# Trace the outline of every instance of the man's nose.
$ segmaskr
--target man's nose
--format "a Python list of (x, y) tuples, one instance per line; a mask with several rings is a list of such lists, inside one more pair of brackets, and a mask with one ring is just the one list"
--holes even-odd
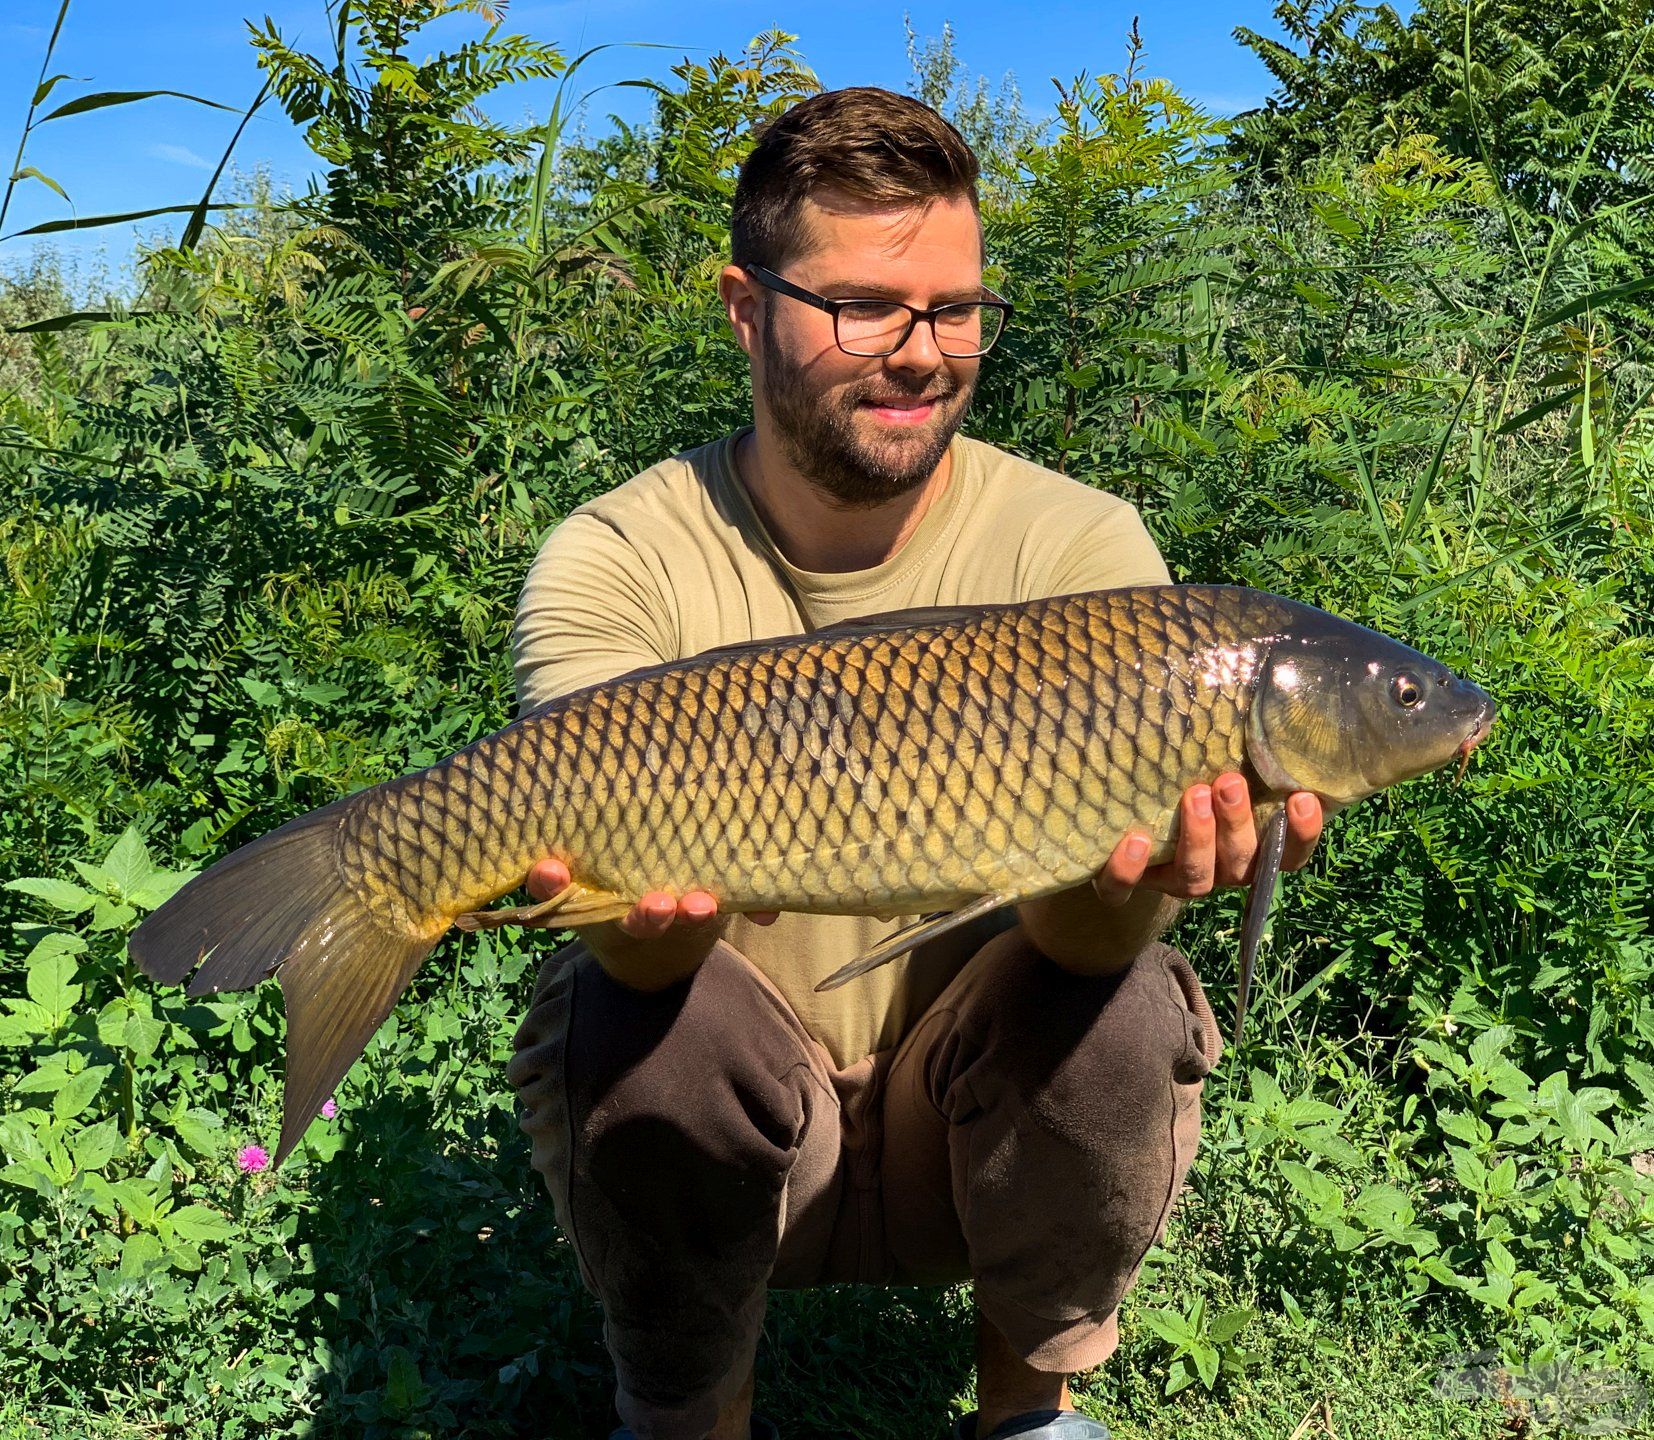
[(917, 319), (899, 350), (886, 357), (886, 363), (892, 367), (911, 371), (932, 372), (940, 367), (944, 359), (937, 344), (932, 319)]

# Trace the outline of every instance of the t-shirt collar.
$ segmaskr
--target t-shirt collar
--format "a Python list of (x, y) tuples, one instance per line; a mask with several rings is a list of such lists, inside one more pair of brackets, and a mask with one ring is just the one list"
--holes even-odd
[(803, 603), (835, 609), (860, 602), (876, 602), (882, 592), (898, 590), (902, 579), (919, 566), (962, 516), (964, 496), (975, 478), (973, 448), (957, 433), (950, 444), (951, 466), (947, 487), (897, 552), (876, 566), (852, 571), (820, 572), (801, 569), (786, 558), (758, 514), (735, 466), (735, 449), (742, 437), (753, 432), (750, 425), (726, 438), (717, 448), (716, 463), (720, 480), (730, 497), (737, 522), (753, 544), (785, 574)]

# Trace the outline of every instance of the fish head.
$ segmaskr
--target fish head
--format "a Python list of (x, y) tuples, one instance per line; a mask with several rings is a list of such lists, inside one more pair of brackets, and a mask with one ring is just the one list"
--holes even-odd
[(1485, 691), (1433, 659), (1385, 635), (1306, 607), (1294, 607), (1299, 613), (1266, 642), (1266, 654), (1256, 676), (1248, 712), (1246, 753), (1261, 779), (1275, 793), (1305, 790), (1318, 793), (1327, 809), (1340, 809), (1391, 785), (1441, 768), (1458, 758), (1462, 767), (1493, 726), (1496, 705)]

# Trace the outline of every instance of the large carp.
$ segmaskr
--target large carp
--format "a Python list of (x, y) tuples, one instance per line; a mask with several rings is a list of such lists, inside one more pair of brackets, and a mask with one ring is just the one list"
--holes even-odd
[[(1313, 790), (1330, 811), (1467, 754), (1492, 727), (1494, 704), (1482, 690), (1401, 643), (1302, 604), (1250, 589), (1164, 585), (1086, 593), (1021, 604), (896, 612), (791, 637), (739, 645), (647, 669), (560, 698), (433, 766), (324, 806), (239, 849), (190, 882), (133, 933), (130, 951), (148, 976), (178, 983), (200, 962), (189, 995), (248, 987), (276, 973), (285, 992), (288, 1067), (278, 1163), (289, 1151), (446, 930), (557, 917), (577, 926), (621, 917), (647, 889), (711, 889), (723, 910), (928, 916), (822, 984), (839, 983), (985, 911), (1077, 885), (1098, 871), (1128, 828), (1153, 836), (1152, 862), (1171, 857), (1185, 788), (1236, 768), (1248, 777), (1262, 838), (1243, 938), (1237, 1026), (1285, 835), (1284, 796)], [(550, 902), (518, 910), (482, 911), (548, 855), (566, 862), (573, 882)]]

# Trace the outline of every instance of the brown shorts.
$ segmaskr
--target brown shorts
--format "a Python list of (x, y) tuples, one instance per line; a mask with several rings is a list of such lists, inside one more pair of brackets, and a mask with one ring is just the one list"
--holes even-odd
[(507, 1072), (525, 1108), (522, 1124), (586, 1284), (602, 1303), (621, 1416), (643, 1440), (700, 1440), (749, 1373), (769, 1288), (840, 1282), (919, 1284), (974, 1280), (978, 1307), (1035, 1368), (1066, 1373), (1100, 1364), (1118, 1345), (1116, 1310), (1151, 1244), (1161, 1237), (1198, 1142), (1200, 1091), (1223, 1046), (1208, 1001), (1185, 957), (1154, 944), (1118, 976), (1081, 978), (1053, 965), (1011, 928), (985, 944), (895, 1049), (838, 1071), (770, 982), (737, 951), (721, 942), (691, 980), (648, 995), (614, 982), (578, 943), (545, 964)]

